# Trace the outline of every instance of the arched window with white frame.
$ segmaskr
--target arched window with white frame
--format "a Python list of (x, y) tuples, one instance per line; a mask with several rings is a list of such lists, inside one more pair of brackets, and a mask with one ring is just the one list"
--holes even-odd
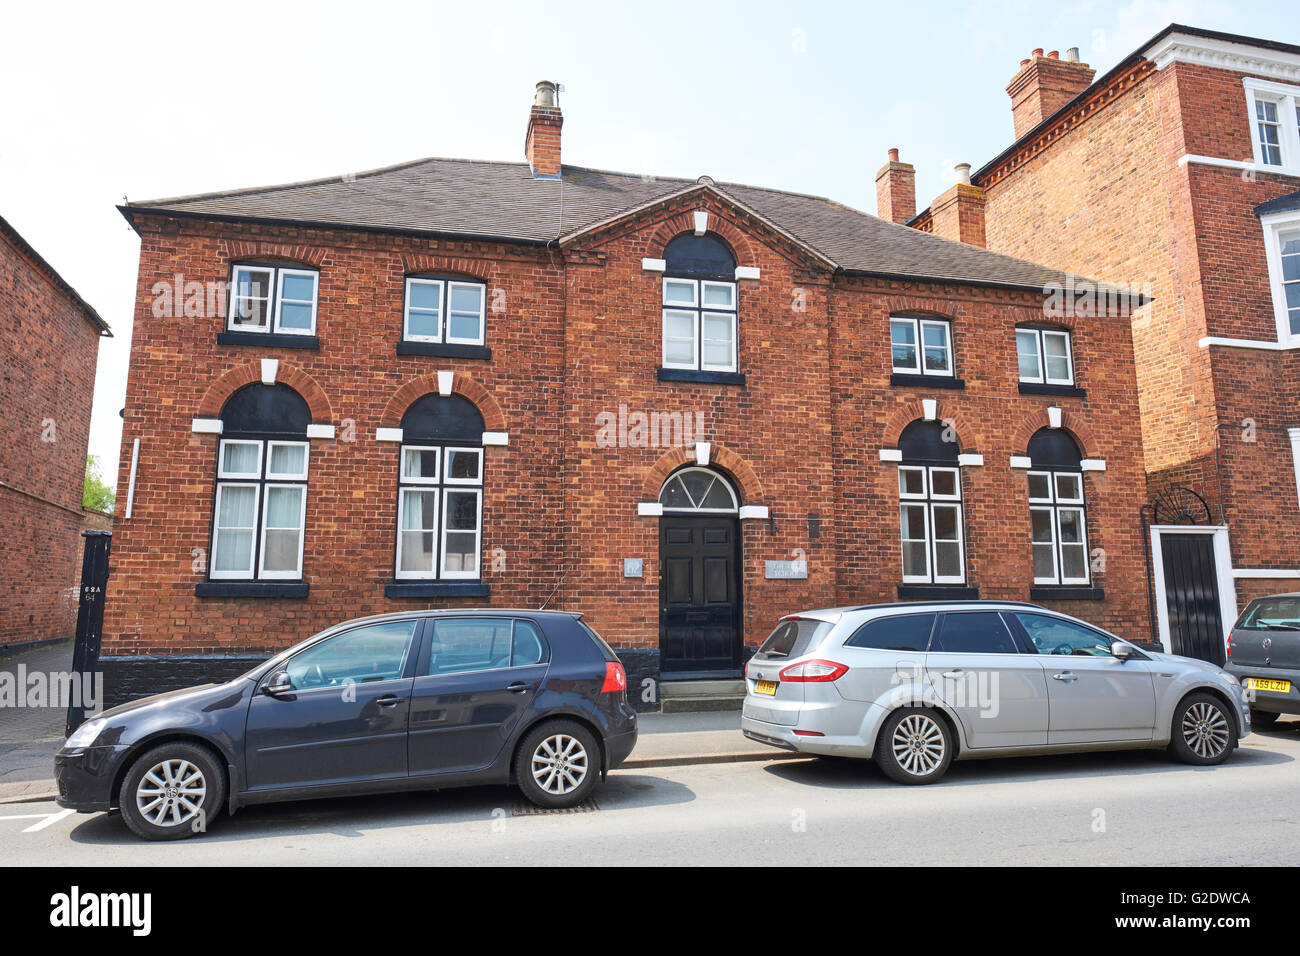
[(902, 578), (905, 584), (960, 585), (965, 583), (963, 507), (958, 444), (950, 429), (939, 422), (917, 420), (905, 427), (898, 444), (901, 458), (898, 468)]
[(1044, 428), (1035, 433), (1029, 441), (1027, 451), (1030, 462), (1028, 477), (1028, 494), (1030, 509), (1034, 585), (1086, 585), (1090, 583), (1082, 462), (1082, 455), (1072, 437), (1061, 429)]
[(287, 385), (251, 384), (239, 390), (227, 400), (219, 417), (223, 425), (219, 442), (209, 578), (213, 580), (241, 580), (298, 581), (302, 579), (310, 444), (306, 432), (312, 416), (305, 400)]
[(484, 454), (482, 440), (485, 419), (472, 402), (460, 395), (443, 396), (431, 393), (415, 401), (403, 416), (399, 468), (395, 576), (399, 580), (435, 580), (478, 581), (481, 576), (481, 563)]

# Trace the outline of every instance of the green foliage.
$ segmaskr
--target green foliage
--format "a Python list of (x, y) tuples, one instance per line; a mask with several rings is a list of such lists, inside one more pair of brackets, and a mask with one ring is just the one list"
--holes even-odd
[(83, 494), (83, 506), (89, 508), (104, 512), (113, 512), (115, 497), (113, 490), (104, 483), (100, 476), (97, 456), (87, 455)]

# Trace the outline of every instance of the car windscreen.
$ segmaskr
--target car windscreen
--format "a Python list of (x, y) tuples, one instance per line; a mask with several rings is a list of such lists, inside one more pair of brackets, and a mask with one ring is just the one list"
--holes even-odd
[(783, 620), (762, 644), (754, 657), (760, 660), (783, 659), (802, 655), (828, 632), (834, 626), (827, 622), (811, 619), (802, 618)]
[(1262, 630), (1300, 630), (1300, 597), (1288, 596), (1286, 597), (1273, 597), (1260, 599), (1250, 605), (1237, 623), (1236, 628)]

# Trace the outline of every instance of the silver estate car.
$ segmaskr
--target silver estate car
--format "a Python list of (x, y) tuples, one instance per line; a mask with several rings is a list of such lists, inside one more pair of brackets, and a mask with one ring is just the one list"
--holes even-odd
[(1225, 761), (1250, 729), (1250, 710), (1237, 678), (1204, 661), (1147, 651), (1091, 625), (1037, 605), (1011, 602), (958, 601), (848, 607), (808, 611), (785, 617), (747, 665), (742, 730), (746, 737), (772, 746), (816, 755), (875, 758), (886, 775), (903, 784), (926, 784), (941, 779), (954, 759), (1094, 750), (1167, 747), (1177, 759), (1201, 766)]

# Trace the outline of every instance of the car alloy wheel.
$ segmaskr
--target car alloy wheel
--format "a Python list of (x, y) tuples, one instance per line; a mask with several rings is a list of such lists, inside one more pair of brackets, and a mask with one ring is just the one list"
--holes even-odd
[(890, 741), (895, 761), (905, 772), (920, 777), (931, 774), (943, 764), (946, 750), (944, 735), (934, 718), (922, 713), (915, 713), (907, 716), (896, 725)]
[(136, 807), (142, 817), (152, 825), (160, 827), (177, 827), (192, 821), (199, 813), (207, 792), (206, 780), (200, 768), (186, 759), (173, 758), (162, 760), (149, 769), (140, 780), (135, 793)]
[(588, 774), (589, 762), (587, 750), (577, 738), (564, 733), (555, 733), (541, 740), (533, 752), (531, 759), (531, 770), (534, 781), (544, 792), (556, 796), (563, 796), (578, 789)]
[(1181, 731), (1186, 747), (1202, 759), (1212, 759), (1219, 756), (1230, 744), (1231, 736), (1227, 718), (1218, 707), (1206, 701), (1196, 701), (1189, 706), (1184, 714), (1181, 725)]

